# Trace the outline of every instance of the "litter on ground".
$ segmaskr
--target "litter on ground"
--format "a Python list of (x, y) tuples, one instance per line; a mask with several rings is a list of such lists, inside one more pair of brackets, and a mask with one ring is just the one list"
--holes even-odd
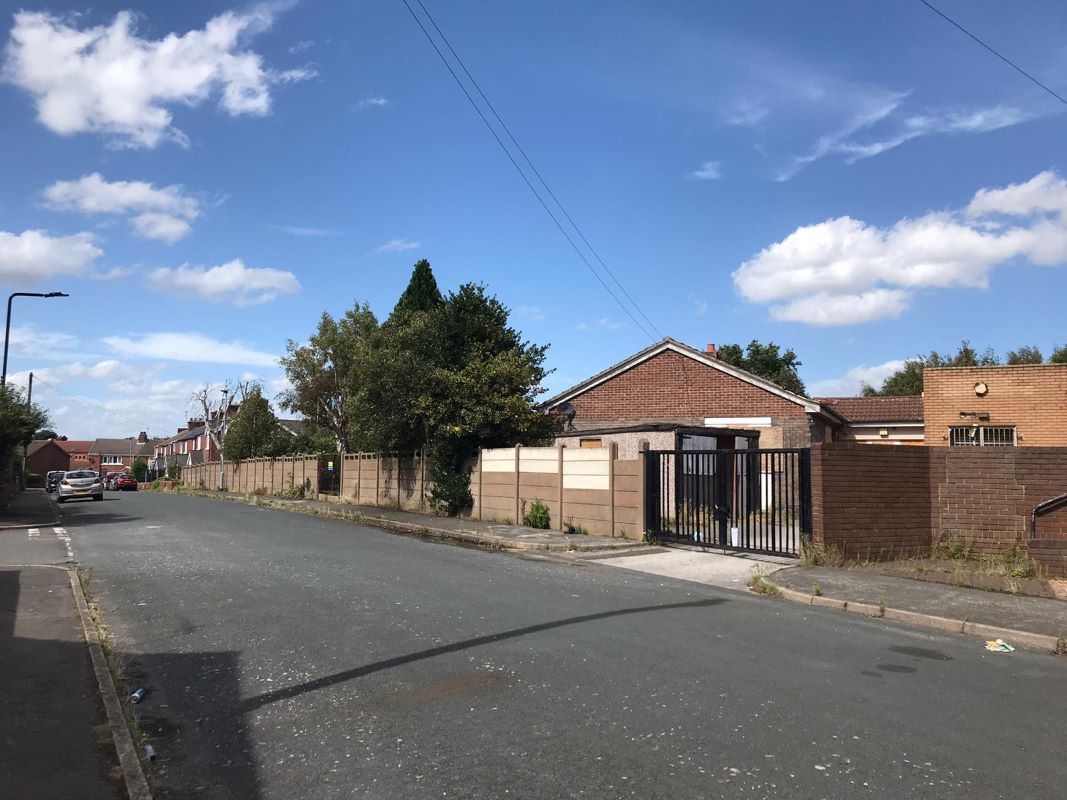
[(1001, 639), (999, 639), (986, 641), (985, 646), (987, 650), (992, 652), (1009, 653), (1014, 652), (1015, 648)]

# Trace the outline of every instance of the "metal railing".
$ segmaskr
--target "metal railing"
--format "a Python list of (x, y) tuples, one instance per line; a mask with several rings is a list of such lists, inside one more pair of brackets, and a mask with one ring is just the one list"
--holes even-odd
[(645, 529), (654, 538), (728, 549), (746, 550), (792, 556), (799, 555), (802, 538), (810, 535), (812, 524), (810, 451), (806, 449), (733, 449), (729, 450), (659, 450), (645, 452)]

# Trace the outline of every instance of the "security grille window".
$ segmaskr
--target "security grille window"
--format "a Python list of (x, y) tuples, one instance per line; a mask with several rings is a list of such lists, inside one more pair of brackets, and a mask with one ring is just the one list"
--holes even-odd
[(1012, 426), (961, 426), (950, 428), (950, 446), (982, 446), (987, 447), (1016, 445), (1016, 429)]

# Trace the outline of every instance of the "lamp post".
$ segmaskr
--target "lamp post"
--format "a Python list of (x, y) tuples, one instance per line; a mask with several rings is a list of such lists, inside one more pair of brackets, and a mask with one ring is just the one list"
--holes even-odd
[(3, 357), (2, 375), (0, 373), (0, 387), (6, 386), (6, 379), (8, 360), (8, 352), (11, 318), (12, 304), (14, 297), (36, 297), (43, 298), (68, 297), (68, 294), (61, 292), (37, 293), (20, 292), (10, 293), (8, 298)]

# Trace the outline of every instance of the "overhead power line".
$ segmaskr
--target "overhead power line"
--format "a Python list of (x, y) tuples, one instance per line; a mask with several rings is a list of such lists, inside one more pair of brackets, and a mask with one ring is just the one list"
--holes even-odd
[(509, 129), (421, 0), (416, 0), (423, 13), (499, 124), (531, 170), (571, 226), (596, 260), (637, 312), (648, 323), (649, 329), (637, 318), (612, 289), (597, 270), (553, 211), (518, 162), (454, 68), (408, 0), (401, 0), (486, 127), (541, 206), (587, 268), (620, 308), (649, 339), (655, 339), (649, 328), (662, 336), (656, 327), (620, 282), (594, 248), (554, 193)]
[(922, 4), (998, 58), (1056, 99), (1067, 106), (1067, 99), (1036, 78), (1014, 62), (940, 10), (927, 0), (918, 0)]

